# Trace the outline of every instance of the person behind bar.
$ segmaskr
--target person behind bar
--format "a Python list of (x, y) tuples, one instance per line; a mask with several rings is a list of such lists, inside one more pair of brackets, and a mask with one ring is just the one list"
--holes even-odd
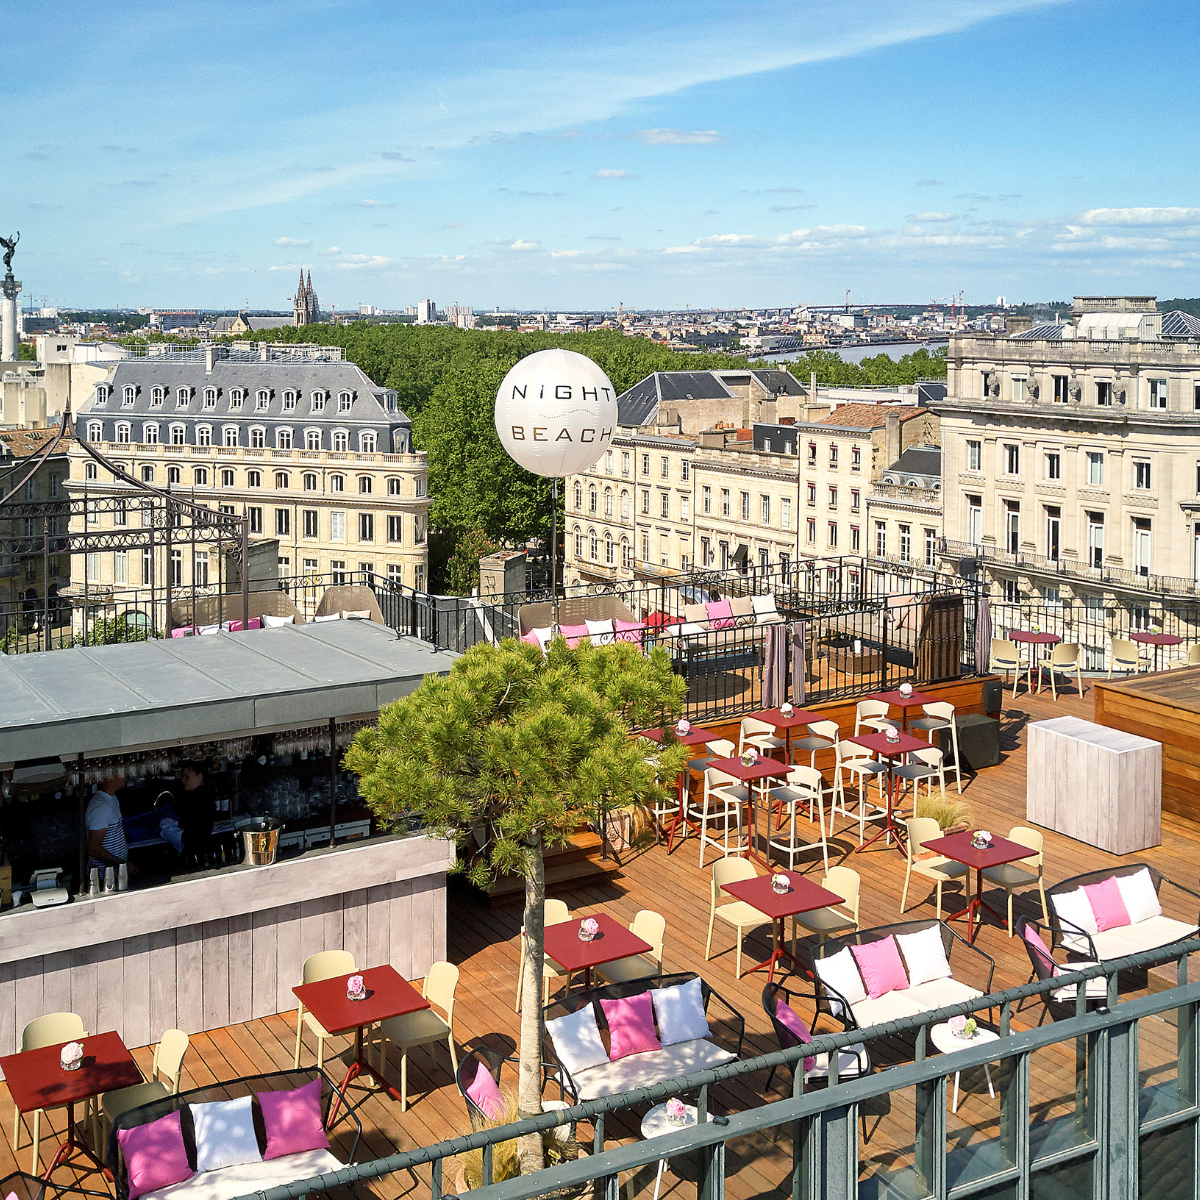
[(201, 867), (209, 865), (213, 852), (213, 825), (216, 818), (216, 803), (212, 792), (205, 780), (203, 763), (190, 761), (182, 768), (181, 779), (183, 790), (176, 803), (182, 834), (182, 856), (186, 864)]
[(128, 853), (121, 810), (116, 794), (124, 785), (124, 775), (119, 772), (110, 772), (103, 779), (91, 798), (85, 811), (85, 822), (88, 834), (89, 867), (101, 867), (114, 870), (127, 862)]

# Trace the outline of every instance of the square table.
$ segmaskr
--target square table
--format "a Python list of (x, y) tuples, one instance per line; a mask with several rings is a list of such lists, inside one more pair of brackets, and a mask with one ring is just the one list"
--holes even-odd
[(883, 828), (853, 852), (862, 853), (882, 837), (895, 835), (898, 849), (902, 846), (907, 830), (896, 823), (894, 809), (897, 788), (893, 772), (894, 760), (917, 750), (929, 750), (929, 743), (902, 731), (896, 740), (889, 740), (885, 731), (856, 735), (846, 740), (863, 747), (887, 761), (887, 809)]
[(748, 715), (752, 718), (770, 724), (777, 730), (783, 729), (785, 736), (785, 757), (789, 764), (793, 763), (791, 748), (791, 732), (793, 728), (802, 727), (828, 719), (827, 715), (806, 710), (794, 708), (790, 715), (785, 716), (779, 708), (761, 710)]
[(597, 934), (589, 942), (579, 938), (579, 931), (583, 917), (578, 921), (570, 920), (546, 927), (544, 931), (544, 953), (570, 974), (583, 971), (585, 989), (591, 985), (591, 968), (620, 959), (650, 952), (654, 948), (604, 911), (593, 916), (599, 927)]
[[(745, 973), (751, 973), (765, 967), (769, 968), (768, 980), (772, 980), (776, 962), (785, 955), (798, 967), (811, 976), (811, 970), (787, 949), (783, 923), (787, 917), (843, 903), (841, 896), (826, 889), (794, 871), (781, 869), (772, 873), (725, 884), (723, 890), (743, 901), (772, 919), (773, 948), (771, 956)], [(772, 884), (772, 874), (783, 874), (789, 879), (789, 891), (782, 893), (776, 892)]]
[[(294, 986), (292, 992), (329, 1034), (355, 1033), (355, 1057), (338, 1088), (326, 1125), (332, 1128), (339, 1104), (344, 1100), (348, 1085), (361, 1073), (366, 1072), (396, 1101), (402, 1097), (387, 1081), (381, 1072), (372, 1067), (364, 1054), (364, 1028), (394, 1017), (429, 1008), (431, 1004), (389, 964), (350, 973), (311, 983)], [(366, 996), (361, 1000), (349, 1000), (346, 991), (346, 982), (352, 975), (362, 975)]]
[(901, 707), (902, 711), (902, 732), (907, 733), (908, 729), (909, 709), (913, 707), (937, 702), (937, 696), (920, 692), (914, 689), (911, 693), (906, 694), (898, 690), (885, 691), (872, 694), (866, 699), (881, 701), (891, 706)]
[(1142, 644), (1154, 646), (1154, 671), (1159, 671), (1159, 656), (1161, 648), (1180, 645), (1183, 640), (1182, 636), (1167, 633), (1139, 632), (1134, 632), (1129, 635), (1129, 640)]
[[(710, 760), (708, 767), (732, 776), (746, 785), (750, 793), (749, 808), (748, 847), (747, 856), (751, 858), (758, 857), (765, 865), (768, 861), (767, 855), (759, 855), (756, 849), (757, 833), (757, 806), (765, 792), (769, 797), (767, 781), (773, 778), (786, 777), (790, 771), (790, 765), (760, 755), (757, 759), (748, 765), (739, 757)], [(770, 806), (768, 798), (767, 811), (768, 839), (770, 828)], [(758, 799), (756, 799), (754, 789), (758, 784)]]
[[(641, 731), (637, 736), (643, 736), (661, 744), (676, 743), (687, 746), (705, 745), (722, 737), (719, 733), (705, 729), (694, 727), (684, 734), (679, 734), (674, 727)], [(679, 776), (679, 804), (678, 811), (667, 833), (667, 854), (670, 855), (674, 850), (673, 842), (676, 832), (682, 824), (681, 844), (686, 839), (688, 828), (699, 832), (698, 824), (687, 817), (686, 800), (690, 782), (689, 773), (686, 768)]]
[[(1036, 631), (1015, 630), (1010, 632), (1008, 639), (1019, 645), (1026, 644), (1030, 646), (1030, 660), (1028, 668), (1027, 687), (1032, 690), (1031, 678), (1036, 650), (1032, 647), (1057, 645), (1062, 639), (1057, 635), (1046, 632)], [(1017, 675), (1014, 679), (1014, 697), (1017, 680), (1021, 671), (1018, 670)], [(1040, 694), (1040, 671), (1039, 674), (1039, 684), (1037, 690)]]
[[(982, 899), (983, 871), (988, 868), (1035, 856), (1038, 851), (994, 834), (988, 848), (976, 848), (972, 842), (974, 831), (967, 831), (924, 842), (922, 849), (960, 862), (977, 871), (977, 887), (966, 908), (950, 916), (947, 920), (954, 920), (966, 914), (968, 925), (968, 942), (973, 943), (974, 937), (982, 923), (982, 909), (988, 909), (999, 924), (1005, 925), (1007, 920)], [(980, 913), (978, 921), (972, 924), (976, 912)]]
[[(68, 1108), (67, 1140), (58, 1150), (44, 1175), (46, 1179), (78, 1150), (111, 1179), (102, 1159), (75, 1136), (75, 1105), (104, 1093), (144, 1083), (143, 1075), (117, 1032), (107, 1032), (77, 1039), (84, 1047), (83, 1065), (75, 1071), (62, 1069), (60, 1057), (62, 1043), (0, 1057), (0, 1068), (4, 1073), (13, 1102), (19, 1113), (28, 1113), (37, 1109)], [(38, 1174), (37, 1149), (30, 1173)]]

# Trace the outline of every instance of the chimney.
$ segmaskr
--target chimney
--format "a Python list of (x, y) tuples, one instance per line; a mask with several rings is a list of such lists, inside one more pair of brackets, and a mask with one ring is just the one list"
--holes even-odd
[(265, 340), (259, 343), (259, 360), (264, 363), (268, 361), (268, 345)]
[(901, 436), (901, 417), (899, 411), (890, 411), (885, 414), (884, 469), (890, 467), (898, 460), (902, 453)]

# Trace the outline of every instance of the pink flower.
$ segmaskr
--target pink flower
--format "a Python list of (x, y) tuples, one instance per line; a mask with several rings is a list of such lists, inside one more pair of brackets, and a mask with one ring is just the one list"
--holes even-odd
[(952, 1033), (961, 1034), (965, 1028), (966, 1024), (966, 1018), (960, 1015), (950, 1017), (947, 1023)]
[(347, 994), (351, 996), (358, 996), (362, 994), (364, 990), (364, 982), (361, 975), (352, 975), (347, 980)]
[(682, 1101), (678, 1097), (674, 1097), (666, 1102), (666, 1113), (668, 1117), (675, 1119), (680, 1119), (686, 1117), (686, 1110)]
[(597, 921), (592, 918), (585, 918), (581, 924), (581, 928), (585, 933), (593, 935), (599, 931), (599, 926)]

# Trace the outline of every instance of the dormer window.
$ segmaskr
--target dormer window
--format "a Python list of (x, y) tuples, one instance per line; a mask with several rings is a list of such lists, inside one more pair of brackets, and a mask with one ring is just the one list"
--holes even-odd
[(217, 402), (218, 390), (214, 387), (209, 387), (204, 389), (204, 398), (203, 402), (205, 408), (214, 408)]
[(352, 403), (352, 394), (349, 392), (340, 392), (338, 398), (338, 404), (337, 409), (338, 413), (346, 413), (350, 412)]
[(324, 410), (326, 399), (326, 393), (322, 390), (314, 390), (311, 394), (311, 412), (320, 412)]
[(132, 385), (126, 385), (123, 389), (123, 407), (131, 407), (135, 402), (137, 391), (136, 387)]
[(95, 399), (95, 403), (99, 406), (106, 405), (110, 389), (107, 385), (102, 384), (96, 386)]
[(256, 393), (255, 411), (265, 411), (269, 408), (270, 394), (267, 389), (259, 389)]
[(233, 388), (230, 393), (230, 406), (231, 410), (236, 409), (240, 409), (243, 403), (245, 397), (245, 393), (244, 389), (238, 388)]
[(155, 386), (151, 392), (151, 407), (159, 407), (164, 403), (165, 397), (165, 388), (161, 386)]
[(288, 412), (295, 410), (297, 402), (297, 392), (289, 390), (283, 393), (282, 407), (283, 411)]
[(394, 392), (386, 392), (387, 404), (387, 411), (390, 413), (395, 413), (399, 411), (398, 398), (398, 394)]
[(187, 387), (181, 387), (177, 389), (176, 398), (177, 407), (184, 407), (189, 403), (190, 397), (191, 389)]

